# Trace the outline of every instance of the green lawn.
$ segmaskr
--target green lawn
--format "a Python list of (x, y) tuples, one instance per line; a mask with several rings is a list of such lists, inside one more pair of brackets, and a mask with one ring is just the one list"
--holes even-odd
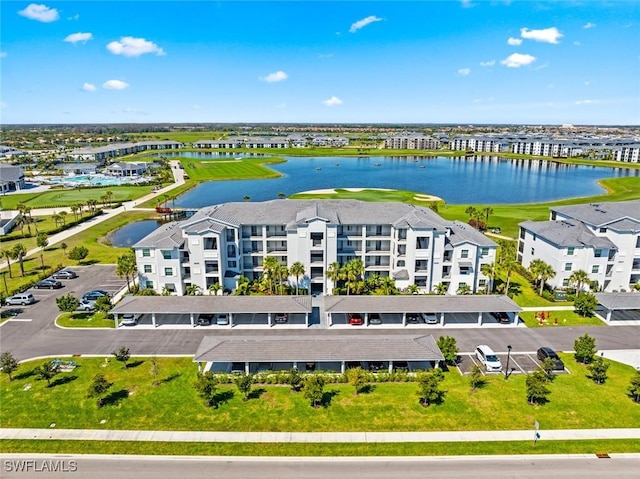
[(63, 327), (76, 328), (115, 328), (115, 323), (113, 319), (109, 319), (104, 313), (94, 313), (77, 312), (73, 313), (62, 313), (56, 320), (56, 324)]
[(263, 158), (225, 159), (199, 160), (188, 158), (179, 158), (189, 178), (198, 181), (225, 180), (254, 179), (275, 178), (283, 175), (265, 166), (265, 164), (274, 164), (286, 162), (286, 160), (279, 158)]
[[(291, 195), (290, 199), (312, 199), (316, 198), (329, 199), (355, 199), (363, 201), (381, 201), (410, 203), (429, 207), (433, 201), (420, 199), (424, 194), (405, 190), (392, 190), (366, 189), (359, 191), (352, 191), (345, 189), (336, 188), (334, 193), (319, 194), (311, 193), (298, 193)], [(443, 201), (436, 201), (439, 207), (445, 204)]]
[(525, 323), (529, 327), (552, 327), (550, 328), (561, 326), (605, 326), (606, 323), (595, 317), (584, 317), (572, 311), (544, 311), (546, 321), (540, 324), (540, 321), (535, 319), (535, 312), (521, 312), (519, 316)]
[[(270, 431), (385, 431), (490, 430), (530, 429), (536, 419), (544, 429), (637, 427), (640, 422), (640, 408), (625, 395), (634, 368), (611, 362), (607, 384), (597, 385), (585, 377), (585, 368), (568, 355), (561, 355), (572, 374), (558, 376), (550, 386), (552, 392), (546, 405), (532, 407), (525, 401), (525, 377), (515, 374), (506, 382), (502, 376), (488, 377), (485, 387), (471, 394), (468, 379), (454, 371), (448, 372), (442, 387), (448, 392), (443, 403), (424, 408), (418, 404), (415, 383), (375, 383), (370, 393), (354, 396), (352, 387), (345, 385), (329, 385), (324, 389), (331, 404), (319, 409), (312, 408), (300, 393), (292, 394), (286, 386), (257, 386), (259, 397), (244, 403), (234, 386), (219, 386), (221, 403), (218, 409), (205, 407), (192, 385), (198, 371), (190, 358), (160, 358), (162, 385), (153, 387), (148, 358), (133, 358), (131, 367), (125, 370), (112, 357), (105, 368), (103, 358), (75, 358), (80, 366), (72, 372), (58, 375), (55, 387), (47, 388), (45, 382), (37, 380), (33, 370), (42, 360), (22, 364), (11, 383), (4, 374), (0, 382), (2, 404), (0, 419), (2, 427), (46, 428), (53, 422), (57, 428), (87, 428), (173, 430)], [(95, 400), (85, 398), (89, 381), (99, 371), (113, 383), (105, 406), (99, 409)], [(28, 383), (32, 389), (23, 390)]]

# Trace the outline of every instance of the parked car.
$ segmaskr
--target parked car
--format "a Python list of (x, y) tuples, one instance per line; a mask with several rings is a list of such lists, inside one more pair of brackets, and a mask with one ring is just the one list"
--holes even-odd
[(77, 273), (71, 270), (63, 270), (55, 273), (51, 276), (54, 279), (73, 279), (78, 277)]
[(216, 324), (219, 325), (228, 325), (229, 323), (229, 319), (227, 315), (227, 314), (222, 313), (218, 313), (217, 315), (216, 313)]
[(384, 362), (376, 361), (374, 362), (369, 362), (369, 370), (373, 372), (376, 372), (381, 370), (385, 370), (388, 368), (387, 367)]
[(95, 310), (95, 301), (81, 299), (79, 305), (76, 309), (78, 311), (90, 312), (94, 312)]
[(63, 286), (61, 282), (57, 280), (48, 278), (37, 282), (36, 284), (35, 282), (34, 288), (41, 289), (58, 289), (63, 287), (61, 286)]
[(439, 319), (436, 313), (421, 313), (422, 317), (424, 318), (424, 322), (427, 324), (437, 324), (439, 323)]
[(32, 293), (20, 293), (9, 297), (4, 300), (7, 305), (25, 305), (32, 304), (36, 302), (36, 300)]
[(138, 314), (130, 313), (126, 313), (121, 316), (121, 319), (120, 324), (122, 325), (129, 326), (136, 325), (138, 322), (139, 316)]
[(288, 315), (285, 313), (276, 313), (274, 317), (275, 324), (276, 323), (282, 324), (288, 322)]
[(382, 324), (382, 319), (379, 313), (373, 313), (369, 314), (369, 324), (372, 325), (378, 325)]
[(484, 365), (486, 371), (491, 372), (502, 372), (502, 366), (499, 358), (489, 346), (485, 345), (479, 345), (476, 349), (476, 357), (480, 363)]
[(507, 324), (511, 323), (511, 320), (509, 316), (506, 312), (493, 312), (489, 314), (495, 318), (497, 322), (505, 324)]
[(203, 313), (198, 316), (196, 323), (197, 325), (206, 326), (210, 325), (213, 321), (214, 315), (210, 313)]
[(85, 293), (82, 297), (82, 299), (87, 300), (94, 301), (103, 296), (107, 296), (108, 297), (110, 296), (108, 292), (104, 290), (96, 289)]
[(357, 313), (350, 313), (348, 317), (348, 323), (351, 325), (362, 325), (363, 323), (363, 319), (361, 315)]
[(422, 313), (416, 313), (410, 312), (412, 313), (406, 313), (406, 322), (410, 324), (418, 324), (424, 322), (424, 320), (421, 314)]
[(537, 350), (537, 358), (542, 361), (548, 358), (554, 360), (554, 370), (564, 370), (565, 367), (563, 362), (558, 355), (552, 348), (548, 347), (542, 347)]

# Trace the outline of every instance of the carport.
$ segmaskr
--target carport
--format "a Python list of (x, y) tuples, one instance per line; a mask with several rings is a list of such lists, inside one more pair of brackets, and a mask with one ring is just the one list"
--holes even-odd
[[(324, 309), (329, 326), (339, 323), (333, 320), (352, 313), (364, 314), (366, 319), (372, 313), (394, 314), (401, 315), (403, 327), (407, 325), (407, 313), (418, 313), (425, 312), (436, 313), (440, 320), (440, 326), (445, 326), (445, 313), (472, 314), (476, 316), (478, 326), (483, 325), (483, 318), (494, 312), (500, 312), (513, 313), (512, 325), (517, 327), (519, 313), (522, 309), (506, 295), (460, 295), (456, 296), (444, 295), (396, 295), (392, 296), (324, 296)], [(365, 319), (365, 323), (368, 327), (369, 322)]]
[[(613, 321), (640, 320), (640, 294), (633, 292), (629, 292), (603, 293), (594, 293), (601, 307), (598, 312), (601, 313), (607, 323)], [(615, 312), (620, 312), (621, 314), (616, 315)]]
[(120, 326), (118, 319), (120, 315), (130, 313), (142, 315), (146, 314), (151, 315), (152, 325), (156, 327), (161, 324), (163, 315), (188, 314), (191, 326), (195, 326), (198, 315), (209, 313), (223, 313), (228, 315), (229, 321), (229, 327), (234, 326), (234, 315), (240, 316), (249, 314), (264, 317), (263, 326), (274, 326), (274, 318), (276, 313), (283, 313), (303, 317), (305, 326), (309, 327), (309, 315), (312, 310), (311, 296), (223, 296), (207, 295), (205, 296), (127, 296), (112, 309), (117, 325)]
[(194, 356), (200, 371), (221, 370), (219, 365), (224, 364), (243, 363), (246, 374), (256, 370), (256, 365), (263, 367), (268, 364), (270, 370), (280, 370), (286, 364), (301, 371), (326, 370), (328, 365), (344, 373), (349, 362), (388, 362), (388, 370), (392, 373), (394, 362), (418, 362), (427, 363), (432, 367), (437, 367), (444, 358), (432, 335), (406, 336), (368, 335), (364, 337), (349, 335), (332, 335), (306, 334), (302, 336), (248, 336), (240, 338), (208, 336), (203, 338)]

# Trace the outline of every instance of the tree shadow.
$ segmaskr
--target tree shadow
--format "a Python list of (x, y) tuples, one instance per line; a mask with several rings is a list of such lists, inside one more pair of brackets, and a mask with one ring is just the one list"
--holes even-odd
[(61, 376), (52, 381), (48, 387), (51, 388), (69, 383), (77, 379), (77, 376), (73, 375), (71, 376)]
[(92, 265), (100, 262), (99, 261), (98, 259), (88, 259), (86, 260), (82, 260), (78, 262), (79, 265), (86, 266)]
[(327, 391), (323, 392), (322, 398), (320, 402), (321, 407), (325, 408), (329, 407), (332, 401), (333, 397), (337, 396), (340, 392), (341, 391), (335, 390), (329, 390), (331, 391)]
[(168, 383), (176, 379), (182, 375), (182, 373), (173, 373), (173, 374), (159, 381), (159, 383), (163, 384)]
[(125, 389), (121, 389), (123, 390), (116, 391), (109, 394), (102, 399), (102, 405), (104, 406), (113, 405), (117, 405), (123, 400), (129, 397), (129, 391)]
[(229, 402), (235, 395), (234, 391), (228, 390), (226, 391), (222, 391), (214, 395), (211, 402), (212, 406), (217, 409), (221, 404), (225, 404)]
[(127, 369), (132, 369), (137, 367), (141, 365), (146, 361), (142, 360), (138, 360), (136, 361), (127, 363), (126, 366)]
[(26, 379), (35, 376), (37, 372), (35, 368), (28, 371), (23, 372), (17, 375), (13, 376), (13, 379), (16, 380)]
[(483, 378), (484, 379), (479, 379), (475, 384), (475, 388), (472, 388), (473, 393), (474, 392), (481, 389), (485, 388), (488, 383), (488, 381), (487, 380)]
[(369, 394), (373, 393), (376, 389), (376, 385), (371, 384), (367, 384), (359, 388), (359, 393), (364, 394)]
[(266, 389), (262, 388), (258, 388), (254, 389), (249, 393), (248, 398), (249, 400), (254, 399), (259, 399), (266, 391)]

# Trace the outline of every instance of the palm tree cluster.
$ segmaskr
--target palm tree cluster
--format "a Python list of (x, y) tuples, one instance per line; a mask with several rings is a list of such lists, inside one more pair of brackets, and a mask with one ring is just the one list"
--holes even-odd
[(539, 259), (535, 259), (531, 261), (528, 269), (534, 280), (538, 282), (539, 291), (539, 295), (542, 295), (546, 281), (549, 279), (554, 277), (556, 273), (552, 267), (552, 266)]
[(364, 279), (365, 266), (361, 260), (357, 258), (342, 265), (337, 262), (332, 263), (327, 270), (327, 278), (331, 280), (334, 284), (334, 290), (340, 293), (343, 292), (348, 295), (353, 294), (366, 294), (393, 295), (399, 293), (394, 280), (390, 277), (373, 274)]
[(480, 209), (478, 209), (473, 206), (469, 206), (464, 212), (469, 215), (468, 223), (477, 229), (481, 230), (485, 230), (489, 222), (489, 218), (492, 213), (493, 215), (493, 210), (491, 207), (487, 207)]

